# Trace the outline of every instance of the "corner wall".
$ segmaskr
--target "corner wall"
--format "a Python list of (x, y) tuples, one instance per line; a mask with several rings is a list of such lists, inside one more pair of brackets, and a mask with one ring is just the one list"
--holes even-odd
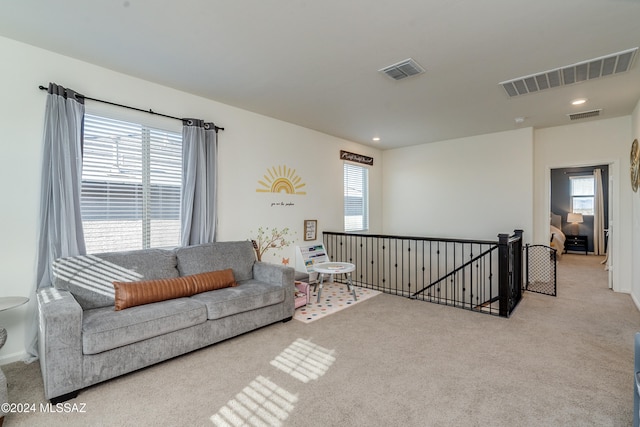
[(385, 151), (383, 171), (383, 229), (386, 234), (489, 240), (496, 240), (499, 233), (511, 233), (516, 229), (524, 229), (525, 242), (531, 240), (533, 225), (532, 206), (533, 174), (533, 132), (530, 127), (516, 130), (445, 141)]
[[(640, 258), (640, 192), (631, 194), (631, 216), (632, 230), (630, 237), (632, 241), (630, 260), (636, 260), (632, 265), (630, 285), (632, 297), (637, 307), (640, 309), (640, 262), (637, 262)], [(631, 124), (632, 131), (631, 140), (636, 139), (640, 140), (640, 100), (639, 100), (631, 116), (632, 126)]]

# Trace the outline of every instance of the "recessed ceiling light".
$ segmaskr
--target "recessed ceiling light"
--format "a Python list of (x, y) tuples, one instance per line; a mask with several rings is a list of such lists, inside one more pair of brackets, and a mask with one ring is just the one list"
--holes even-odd
[(515, 120), (516, 124), (521, 124), (525, 121), (525, 117), (517, 117), (513, 120)]
[(581, 105), (585, 103), (586, 103), (587, 99), (581, 98), (580, 99), (576, 99), (571, 102), (572, 105)]
[(380, 137), (373, 137), (372, 140), (378, 142), (376, 141), (380, 141)]

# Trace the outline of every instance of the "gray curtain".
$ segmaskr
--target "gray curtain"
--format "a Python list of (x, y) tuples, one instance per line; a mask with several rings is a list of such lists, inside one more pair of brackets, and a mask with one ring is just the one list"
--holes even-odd
[[(41, 176), (41, 188), (38, 239), (36, 289), (51, 286), (53, 277), (51, 269), (52, 261), (60, 257), (86, 254), (80, 209), (80, 200), (82, 169), (82, 150), (84, 107), (84, 97), (71, 90), (50, 82), (46, 101), (43, 139), (43, 156)], [(27, 350), (32, 359), (37, 358), (37, 319), (33, 319), (33, 325), (30, 329), (30, 343)]]
[(183, 148), (183, 184), (181, 196), (181, 245), (185, 246), (206, 243), (215, 241), (217, 214), (216, 198), (217, 192), (217, 131), (214, 124), (195, 119), (184, 119), (183, 124), (182, 140)]
[(604, 213), (604, 203), (603, 190), (602, 173), (601, 169), (594, 169), (595, 192), (594, 203), (594, 255), (601, 255), (605, 254)]

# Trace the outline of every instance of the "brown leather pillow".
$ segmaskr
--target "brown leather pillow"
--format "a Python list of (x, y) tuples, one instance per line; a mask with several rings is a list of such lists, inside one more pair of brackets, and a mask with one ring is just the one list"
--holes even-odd
[(208, 272), (192, 275), (168, 279), (161, 279), (132, 282), (113, 282), (115, 293), (115, 311), (121, 310), (131, 307), (175, 298), (186, 297), (199, 293), (223, 288), (237, 286), (232, 269), (227, 269), (218, 271)]
[(192, 278), (192, 282), (194, 291), (193, 294), (229, 287), (237, 286), (237, 282), (235, 280), (234, 274), (232, 269), (225, 269), (227, 270), (222, 270), (197, 274), (189, 276), (184, 276)]
[(191, 296), (193, 292), (192, 280), (187, 276), (168, 279), (162, 279), (132, 282), (113, 282), (115, 290), (115, 310), (118, 311), (131, 307), (176, 298)]

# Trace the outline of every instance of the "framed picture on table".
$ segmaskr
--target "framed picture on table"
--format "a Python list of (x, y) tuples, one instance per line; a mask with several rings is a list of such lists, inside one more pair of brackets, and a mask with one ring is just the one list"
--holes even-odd
[(304, 220), (304, 240), (307, 241), (311, 241), (316, 240), (317, 236), (317, 220)]

